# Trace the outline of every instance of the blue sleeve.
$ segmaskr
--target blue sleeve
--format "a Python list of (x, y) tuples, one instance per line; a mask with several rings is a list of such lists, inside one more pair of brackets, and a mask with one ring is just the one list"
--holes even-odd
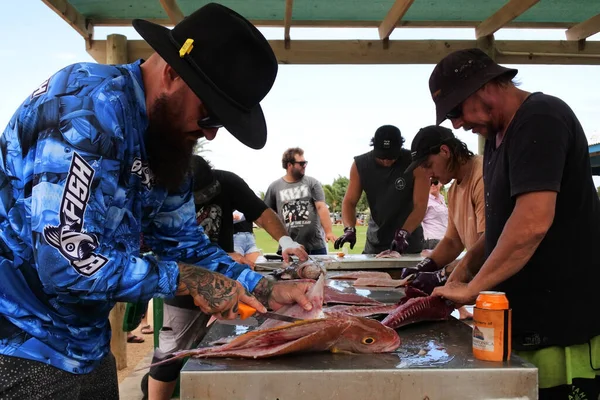
[(162, 260), (182, 261), (215, 271), (240, 282), (248, 291), (252, 292), (258, 282), (264, 276), (253, 271), (246, 265), (234, 262), (225, 251), (209, 240), (202, 228), (196, 221), (194, 200), (191, 190), (187, 190), (182, 193), (174, 194), (167, 197), (160, 211), (154, 218), (149, 232), (144, 232), (144, 238), (149, 246), (159, 255)]
[[(23, 185), (19, 187), (21, 193), (11, 211), (15, 224), (26, 223), (20, 236), (29, 240), (30, 247), (17, 256), (26, 260), (33, 259), (41, 283), (46, 293), (55, 296), (63, 303), (91, 300), (108, 301), (144, 301), (156, 296), (172, 296), (176, 290), (178, 269), (175, 263), (139, 256), (141, 207), (139, 188), (128, 166), (128, 157), (143, 145), (140, 132), (145, 129), (143, 93), (130, 84), (123, 70), (112, 66), (85, 64), (78, 64), (59, 72), (45, 84), (44, 90), (34, 96), (5, 134), (7, 148), (5, 164), (7, 176), (15, 176)], [(21, 211), (21, 216), (30, 215), (30, 219), (16, 218)]]

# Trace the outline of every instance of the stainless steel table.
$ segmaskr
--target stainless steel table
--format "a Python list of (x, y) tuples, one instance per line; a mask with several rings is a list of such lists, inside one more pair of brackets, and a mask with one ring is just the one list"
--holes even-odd
[[(375, 255), (354, 254), (350, 254), (343, 257), (338, 257), (335, 255), (312, 255), (311, 258), (324, 261), (327, 270), (359, 270), (382, 269), (399, 269), (414, 266), (424, 258), (418, 254), (412, 254), (404, 255), (400, 258), (396, 259), (375, 258)], [(272, 269), (281, 267), (283, 263), (279, 261), (256, 262), (256, 270)]]
[[(330, 399), (334, 400), (367, 399), (397, 400), (402, 399), (456, 400), (475, 399), (537, 399), (537, 368), (515, 356), (507, 363), (486, 362), (473, 359), (471, 343), (471, 327), (453, 318), (446, 322), (426, 322), (398, 329), (402, 342), (397, 352), (385, 354), (351, 355), (326, 353), (294, 355), (262, 360), (222, 359), (191, 359), (184, 367), (181, 373), (181, 399), (233, 400), (276, 399), (283, 400)], [(386, 302), (396, 302), (403, 294), (403, 289), (355, 289), (349, 281), (332, 281), (328, 284), (346, 292), (356, 292)], [(247, 332), (248, 327), (214, 324), (203, 345), (221, 337)]]

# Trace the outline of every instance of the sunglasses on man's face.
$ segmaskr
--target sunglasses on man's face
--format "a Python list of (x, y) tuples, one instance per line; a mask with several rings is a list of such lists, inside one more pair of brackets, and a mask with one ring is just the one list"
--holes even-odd
[(432, 180), (431, 182), (431, 186), (437, 186), (439, 183), (439, 181), (437, 180)]
[(290, 163), (295, 164), (299, 164), (301, 167), (305, 167), (307, 165), (308, 161), (293, 161)]
[(197, 122), (199, 127), (203, 129), (217, 129), (223, 127), (223, 125), (221, 121), (216, 117), (212, 116), (208, 116), (203, 118)]
[(460, 118), (462, 115), (462, 103), (461, 103), (458, 105), (446, 114), (446, 118), (450, 120)]

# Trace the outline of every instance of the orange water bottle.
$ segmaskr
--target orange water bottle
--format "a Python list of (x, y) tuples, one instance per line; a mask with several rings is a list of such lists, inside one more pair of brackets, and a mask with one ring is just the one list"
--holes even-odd
[(473, 328), (473, 351), (475, 358), (488, 361), (505, 361), (510, 358), (511, 348), (511, 311), (507, 297), (504, 292), (482, 291), (477, 298), (473, 314), (474, 325)]

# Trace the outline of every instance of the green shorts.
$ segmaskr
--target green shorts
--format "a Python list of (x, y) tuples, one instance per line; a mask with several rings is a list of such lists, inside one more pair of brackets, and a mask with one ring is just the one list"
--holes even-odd
[(515, 354), (535, 365), (539, 371), (540, 400), (544, 391), (556, 393), (560, 391), (566, 393), (565, 399), (572, 398), (590, 399), (597, 400), (600, 390), (600, 336), (595, 336), (589, 343), (563, 347), (550, 347), (534, 351), (515, 351)]

